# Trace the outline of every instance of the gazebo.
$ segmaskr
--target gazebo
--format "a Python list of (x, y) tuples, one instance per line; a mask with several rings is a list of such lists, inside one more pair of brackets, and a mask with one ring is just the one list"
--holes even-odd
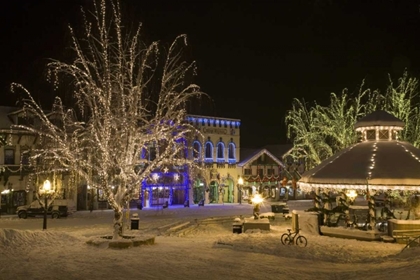
[(375, 111), (359, 120), (355, 125), (355, 129), (361, 141), (341, 151), (322, 162), (316, 167), (303, 173), (297, 184), (304, 191), (316, 191), (315, 207), (321, 207), (320, 199), (323, 193), (332, 192), (365, 194), (368, 199), (370, 222), (372, 229), (375, 224), (375, 195), (390, 193), (392, 191), (401, 191), (410, 196), (420, 191), (420, 149), (415, 148), (412, 144), (399, 140), (399, 133), (404, 127), (404, 122), (385, 111)]

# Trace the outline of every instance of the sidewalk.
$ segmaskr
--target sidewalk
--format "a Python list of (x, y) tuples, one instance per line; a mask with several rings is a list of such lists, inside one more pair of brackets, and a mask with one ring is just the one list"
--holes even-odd
[(11, 214), (1, 213), (0, 215), (0, 219), (13, 219), (17, 218), (16, 219), (18, 218), (17, 214)]

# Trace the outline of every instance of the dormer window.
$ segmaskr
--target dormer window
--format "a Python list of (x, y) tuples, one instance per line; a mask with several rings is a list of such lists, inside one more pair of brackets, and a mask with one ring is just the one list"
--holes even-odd
[(19, 125), (32, 126), (34, 123), (34, 119), (26, 116), (18, 116), (17, 123)]
[(4, 151), (4, 164), (8, 165), (12, 165), (15, 164), (14, 157), (14, 149), (7, 149), (7, 147)]

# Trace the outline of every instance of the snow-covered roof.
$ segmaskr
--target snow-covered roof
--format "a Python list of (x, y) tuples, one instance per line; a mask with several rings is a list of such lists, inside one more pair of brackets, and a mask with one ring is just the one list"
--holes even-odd
[(242, 167), (258, 158), (263, 154), (265, 154), (272, 158), (278, 165), (284, 167), (284, 164), (275, 156), (266, 149), (241, 149), (240, 154), (241, 161), (238, 164), (239, 167)]
[(282, 159), (291, 152), (292, 148), (293, 148), (293, 144), (280, 144), (276, 145), (267, 145), (263, 147), (263, 148), (267, 150), (276, 157), (281, 160)]
[[(394, 141), (366, 141), (354, 145), (341, 151), (335, 155), (324, 161), (316, 167), (303, 173), (301, 178), (298, 183), (300, 187), (305, 188), (323, 187), (324, 188), (353, 188), (357, 189), (366, 188), (367, 184), (373, 189), (391, 189), (420, 190), (420, 149), (416, 148), (408, 142)], [(366, 179), (370, 177), (369, 181)]]
[(387, 112), (382, 110), (379, 110), (367, 115), (356, 122), (357, 123), (353, 126), (356, 128), (374, 126), (391, 126), (404, 127), (405, 123), (391, 114)]

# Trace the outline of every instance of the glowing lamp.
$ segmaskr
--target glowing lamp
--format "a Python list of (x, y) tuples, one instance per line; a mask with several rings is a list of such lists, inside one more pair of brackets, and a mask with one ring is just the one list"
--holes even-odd
[(346, 194), (348, 198), (349, 198), (352, 203), (358, 195), (355, 190), (348, 190)]
[(257, 204), (259, 204), (263, 202), (264, 200), (264, 198), (259, 194), (255, 194), (252, 199), (251, 198), (252, 203)]
[(51, 190), (51, 182), (49, 180), (45, 180), (43, 184), (43, 189), (41, 190), (45, 193), (49, 193)]

